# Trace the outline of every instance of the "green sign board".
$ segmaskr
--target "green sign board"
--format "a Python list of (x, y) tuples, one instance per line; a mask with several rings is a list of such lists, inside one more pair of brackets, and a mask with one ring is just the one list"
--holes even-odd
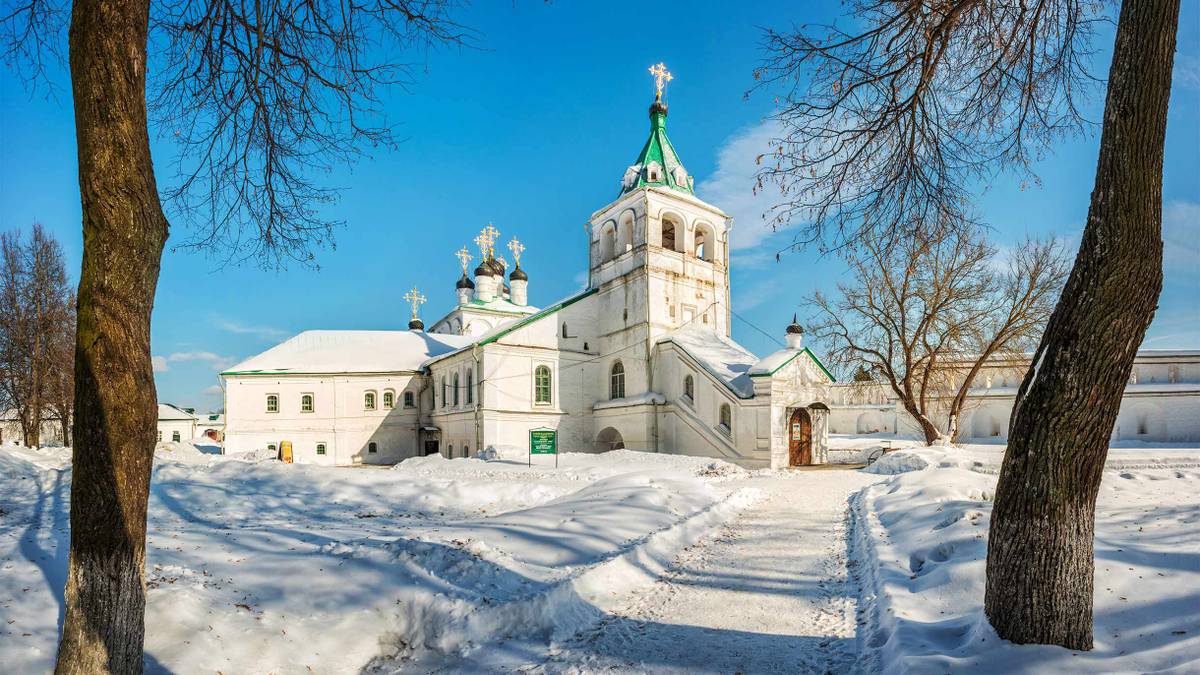
[(536, 429), (530, 431), (530, 454), (557, 454), (557, 431), (550, 429)]

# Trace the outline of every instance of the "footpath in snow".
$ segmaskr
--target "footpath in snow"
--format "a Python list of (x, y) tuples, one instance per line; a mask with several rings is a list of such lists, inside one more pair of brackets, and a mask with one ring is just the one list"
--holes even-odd
[(712, 673), (838, 673), (852, 671), (856, 656), (856, 588), (847, 576), (848, 498), (853, 493), (881, 478), (847, 469), (796, 473), (747, 481), (769, 496), (735, 517), (712, 538), (684, 552), (661, 580), (595, 625), (554, 648), (544, 666), (524, 672), (568, 673), (589, 672)]

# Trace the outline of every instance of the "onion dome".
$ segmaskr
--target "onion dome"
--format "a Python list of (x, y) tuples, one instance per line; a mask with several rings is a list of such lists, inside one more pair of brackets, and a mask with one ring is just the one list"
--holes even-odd
[(474, 271), (474, 276), (488, 276), (492, 274), (492, 270), (488, 267), (488, 263), (485, 259)]
[[(472, 280), (464, 273), (461, 278), (457, 281), (456, 285), (456, 289), (474, 289), (475, 286)], [(476, 274), (480, 273), (477, 269)]]
[(513, 272), (509, 275), (510, 281), (528, 281), (528, 277), (526, 273), (518, 266), (512, 271)]
[(794, 334), (799, 335), (805, 334), (803, 327), (798, 324), (796, 314), (794, 314), (792, 323), (786, 328), (786, 333), (790, 335)]
[(419, 331), (424, 330), (424, 324), (419, 318), (415, 318), (409, 321), (408, 327), (410, 330)]
[(497, 276), (502, 278), (505, 274), (505, 269), (504, 264), (494, 257), (484, 263), (490, 268), (490, 272), (492, 276)]

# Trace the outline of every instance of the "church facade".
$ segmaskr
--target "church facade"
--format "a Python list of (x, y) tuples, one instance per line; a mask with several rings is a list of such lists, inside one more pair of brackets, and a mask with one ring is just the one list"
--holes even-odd
[(794, 322), (786, 331), (786, 348), (760, 359), (730, 338), (729, 216), (696, 196), (693, 182), (666, 134), (667, 107), (658, 96), (650, 109), (650, 134), (635, 162), (624, 171), (617, 199), (592, 214), (587, 228), (588, 282), (586, 289), (540, 310), (527, 304), (529, 276), (520, 266), (521, 244), (510, 240), (513, 268), (495, 251), (499, 232), (489, 225), (476, 240), (482, 262), (469, 273), (469, 252), (458, 252), (463, 272), (455, 285), (455, 307), (426, 330), (415, 309), (423, 299), (415, 289), (405, 296), (415, 307), (408, 331), (307, 331), (224, 372), (227, 453), (290, 445), (296, 461), (332, 464), (387, 463), (435, 452), (451, 457), (468, 456), (488, 447), (511, 453), (526, 448), (531, 429), (556, 429), (562, 451), (599, 451), (622, 448), (717, 457), (749, 465), (778, 467), (826, 462), (831, 374), (802, 342), (803, 332)]

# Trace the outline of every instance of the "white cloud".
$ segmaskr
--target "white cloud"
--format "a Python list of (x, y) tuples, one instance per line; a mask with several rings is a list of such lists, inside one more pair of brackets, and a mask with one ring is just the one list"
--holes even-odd
[(760, 190), (755, 195), (756, 174), (759, 168), (757, 158), (761, 155), (770, 155), (770, 139), (780, 136), (777, 123), (769, 121), (745, 129), (731, 136), (719, 150), (717, 156), (717, 167), (713, 175), (698, 186), (697, 192), (706, 202), (717, 205), (735, 220), (730, 237), (731, 250), (753, 249), (777, 233), (763, 216), (776, 204), (772, 189)]
[(1191, 275), (1197, 273), (1197, 261), (1200, 261), (1200, 203), (1176, 200), (1163, 204), (1162, 235), (1164, 246), (1164, 272), (1169, 273), (1181, 273)]
[(229, 333), (253, 335), (262, 339), (278, 339), (286, 336), (286, 332), (282, 330), (270, 327), (249, 325), (243, 323), (237, 320), (226, 317), (218, 317), (214, 319), (214, 324), (219, 328)]
[(1200, 89), (1200, 58), (1177, 51), (1173, 72), (1173, 83), (1187, 89)]
[[(238, 361), (234, 356), (222, 356), (212, 352), (202, 351), (192, 351), (190, 352), (175, 352), (166, 357), (166, 360), (172, 362), (179, 362), (198, 361), (211, 363), (213, 368), (219, 371), (224, 370)], [(164, 362), (164, 370), (167, 369)]]
[(166, 357), (162, 356), (152, 356), (153, 372), (165, 372), (169, 370)]

